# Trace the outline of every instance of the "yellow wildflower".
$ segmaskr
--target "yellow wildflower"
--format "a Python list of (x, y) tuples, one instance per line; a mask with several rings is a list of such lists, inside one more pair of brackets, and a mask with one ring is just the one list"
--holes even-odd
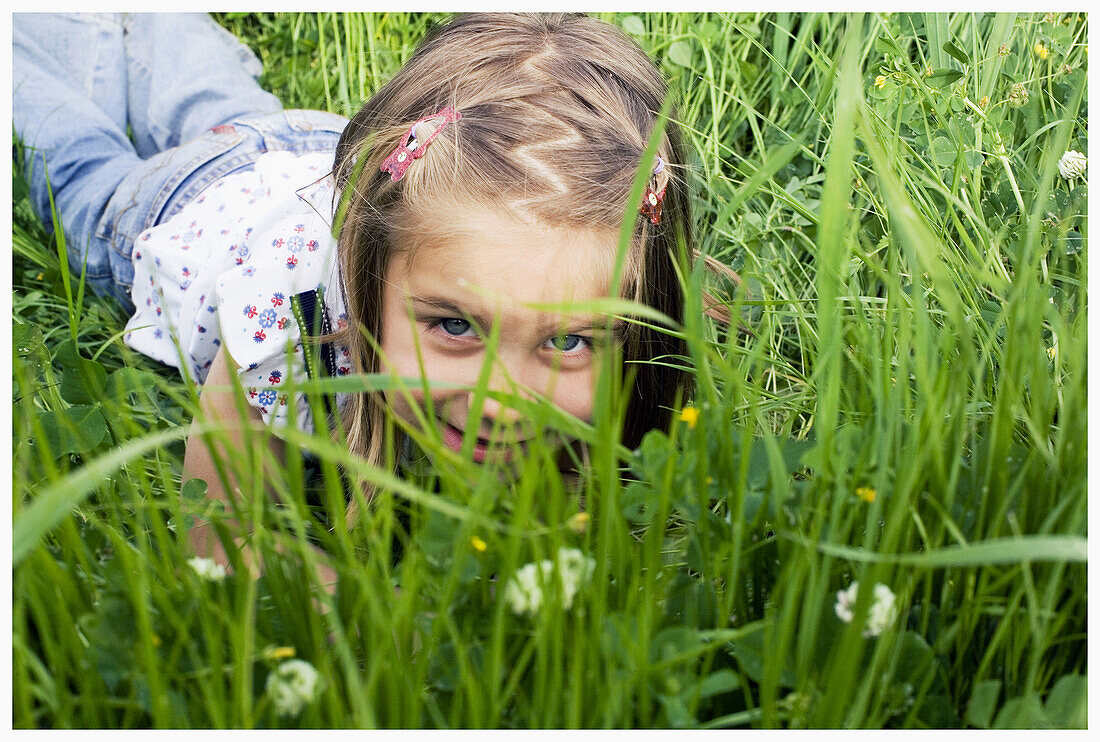
[(699, 412), (695, 407), (687, 406), (680, 411), (680, 420), (687, 423), (690, 429), (696, 427), (699, 416)]
[(984, 109), (988, 106), (990, 101), (989, 96), (982, 96), (979, 102), (979, 107)]
[(484, 540), (477, 536), (472, 536), (470, 540), (471, 545), (474, 550), (478, 552), (485, 552), (487, 549), (487, 545)]
[(262, 650), (262, 657), (268, 661), (273, 661), (294, 658), (296, 655), (296, 649), (291, 646), (279, 646), (269, 645)]
[(875, 489), (871, 487), (861, 487), (856, 488), (855, 493), (859, 499), (863, 500), (868, 503), (873, 503), (876, 498), (877, 494)]
[(579, 534), (582, 534), (586, 532), (590, 517), (587, 512), (579, 512), (568, 520), (567, 527), (571, 530)]
[(884, 75), (879, 75), (875, 78), (874, 85), (875, 87), (880, 89), (884, 88), (886, 83), (887, 79)]
[(1045, 45), (1040, 42), (1035, 44), (1034, 49), (1035, 53), (1042, 59), (1047, 59), (1049, 55), (1049, 49)]

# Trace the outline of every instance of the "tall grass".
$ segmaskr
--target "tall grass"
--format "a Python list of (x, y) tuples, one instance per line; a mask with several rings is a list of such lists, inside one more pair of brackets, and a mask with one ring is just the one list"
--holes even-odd
[[(184, 426), (196, 408), (196, 392), (124, 347), (117, 335), (126, 318), (115, 306), (80, 292), (15, 185), (13, 713), (17, 727), (259, 726), (476, 727), (1083, 727), (1086, 674), (1086, 179), (1063, 179), (1056, 162), (1067, 149), (1087, 152), (1085, 17), (951, 14), (838, 15), (832, 14), (609, 15), (656, 57), (673, 82), (679, 119), (691, 142), (699, 247), (740, 271), (742, 286), (714, 286), (700, 269), (683, 272), (689, 303), (683, 333), (698, 386), (668, 435), (651, 434), (635, 452), (617, 445), (622, 393), (615, 374), (603, 374), (592, 426), (567, 421), (546, 405), (511, 399), (544, 428), (565, 427), (590, 446), (581, 483), (564, 480), (545, 445), (534, 445), (513, 479), (455, 456), (430, 436), (410, 431), (431, 462), (397, 476), (371, 469), (325, 438), (287, 434), (287, 464), (268, 479), (259, 446), (225, 463), (245, 482), (231, 514), (248, 524), (265, 569), (253, 580), (233, 549), (235, 576), (209, 582), (188, 566), (185, 526), (194, 515), (220, 520), (198, 485), (179, 486)], [(220, 15), (264, 59), (266, 85), (287, 104), (349, 113), (398, 68), (438, 15)], [(510, 576), (570, 546), (592, 560), (592, 574), (571, 602), (556, 580), (542, 580), (545, 602), (534, 615), (517, 615), (504, 596)], [(316, 666), (324, 686), (298, 716), (278, 716), (265, 686), (272, 670), (292, 654)], [(353, 524), (344, 521), (342, 472), (378, 483), (378, 493)], [(896, 617), (878, 636), (863, 635), (876, 583), (896, 594)], [(740, 328), (720, 328), (703, 319), (703, 286), (727, 292)], [(318, 546), (340, 576), (335, 596), (325, 592), (314, 573)], [(850, 623), (837, 615), (838, 592), (860, 584)], [(370, 377), (359, 388), (396, 382)]]

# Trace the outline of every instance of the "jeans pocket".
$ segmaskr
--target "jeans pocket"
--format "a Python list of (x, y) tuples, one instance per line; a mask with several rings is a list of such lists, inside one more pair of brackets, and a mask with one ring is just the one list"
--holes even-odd
[(262, 141), (265, 148), (270, 151), (282, 150), (301, 155), (314, 152), (334, 151), (341, 135), (348, 122), (345, 117), (321, 111), (292, 109), (277, 113), (237, 120), (231, 123), (240, 128), (246, 128), (256, 133)]
[(315, 132), (339, 136), (343, 131), (349, 121), (346, 117), (336, 114), (316, 110), (290, 109), (283, 112), (288, 127), (297, 132)]

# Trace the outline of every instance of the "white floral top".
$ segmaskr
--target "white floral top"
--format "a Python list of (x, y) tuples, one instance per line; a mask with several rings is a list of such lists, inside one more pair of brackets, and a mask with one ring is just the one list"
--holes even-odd
[[(291, 307), (291, 296), (318, 288), (323, 292), (330, 326), (335, 330), (346, 328), (347, 319), (338, 282), (338, 263), (331, 223), (337, 200), (331, 178), (332, 153), (299, 155), (279, 151), (262, 154), (252, 171), (229, 175), (214, 184), (167, 222), (140, 233), (132, 254), (135, 276), (131, 296), (137, 310), (126, 326), (125, 342), (137, 351), (181, 370), (183, 376), (202, 383), (222, 343), (237, 367), (249, 401), (269, 424), (287, 425), (290, 397), (279, 389), (287, 379), (304, 380), (307, 376), (298, 326)], [(312, 430), (309, 403), (299, 394), (295, 404), (299, 429)], [(336, 375), (350, 374), (352, 364), (347, 347), (335, 346)], [(337, 395), (337, 408), (342, 407), (347, 397)]]

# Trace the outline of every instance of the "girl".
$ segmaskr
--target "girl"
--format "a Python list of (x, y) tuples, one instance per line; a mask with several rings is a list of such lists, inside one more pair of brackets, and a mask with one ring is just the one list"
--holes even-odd
[[(314, 425), (306, 399), (279, 390), (287, 378), (383, 372), (451, 385), (430, 394), (388, 392), (337, 397), (335, 409), (349, 449), (375, 465), (394, 458), (383, 449), (384, 414), (391, 413), (415, 428), (436, 428), (444, 444), (477, 460), (506, 459), (536, 433), (521, 414), (493, 398), (473, 400), (490, 333), (499, 333), (490, 389), (541, 396), (580, 420), (591, 419), (601, 355), (617, 345), (635, 373), (622, 441), (635, 447), (648, 430), (668, 427), (672, 408), (685, 394), (689, 376), (674, 363), (649, 363), (686, 354), (681, 340), (647, 325), (537, 307), (608, 297), (624, 213), (635, 222), (620, 293), (681, 322), (684, 302), (675, 267), (681, 244), (692, 247), (686, 183), (676, 175), (685, 162), (675, 124), (664, 129), (641, 205), (626, 209), (632, 183), (668, 90), (646, 54), (617, 29), (582, 15), (473, 14), (459, 17), (430, 36), (396, 75), (333, 137), (340, 121), (316, 112), (277, 112), (277, 102), (255, 85), (256, 59), (206, 19), (187, 18), (187, 26), (158, 17), (122, 20), (122, 60), (130, 76), (105, 94), (71, 95), (92, 111), (80, 121), (49, 121), (50, 100), (31, 104), (20, 93), (20, 72), (38, 95), (42, 76), (64, 77), (63, 70), (29, 71), (50, 53), (28, 19), (15, 15), (16, 129), (27, 145), (38, 213), (49, 214), (43, 193), (48, 172), (75, 259), (92, 284), (135, 305), (125, 342), (203, 382), (202, 413), (236, 431), (254, 419), (277, 427), (294, 418), (305, 429)], [(212, 496), (224, 498), (209, 447), (194, 434), (186, 451), (184, 478), (205, 478)], [(201, 525), (191, 535), (197, 551), (225, 558)], [(236, 374), (248, 395), (247, 420), (242, 420), (232, 389)], [(158, 62), (171, 67), (165, 79), (141, 76)], [(92, 157), (78, 143), (93, 142), (112, 154)], [(126, 142), (123, 109), (134, 131), (134, 145)], [(154, 154), (200, 132), (198, 141)], [(158, 21), (174, 28), (168, 36), (153, 33)], [(88, 120), (104, 121), (93, 135), (85, 133)]]

